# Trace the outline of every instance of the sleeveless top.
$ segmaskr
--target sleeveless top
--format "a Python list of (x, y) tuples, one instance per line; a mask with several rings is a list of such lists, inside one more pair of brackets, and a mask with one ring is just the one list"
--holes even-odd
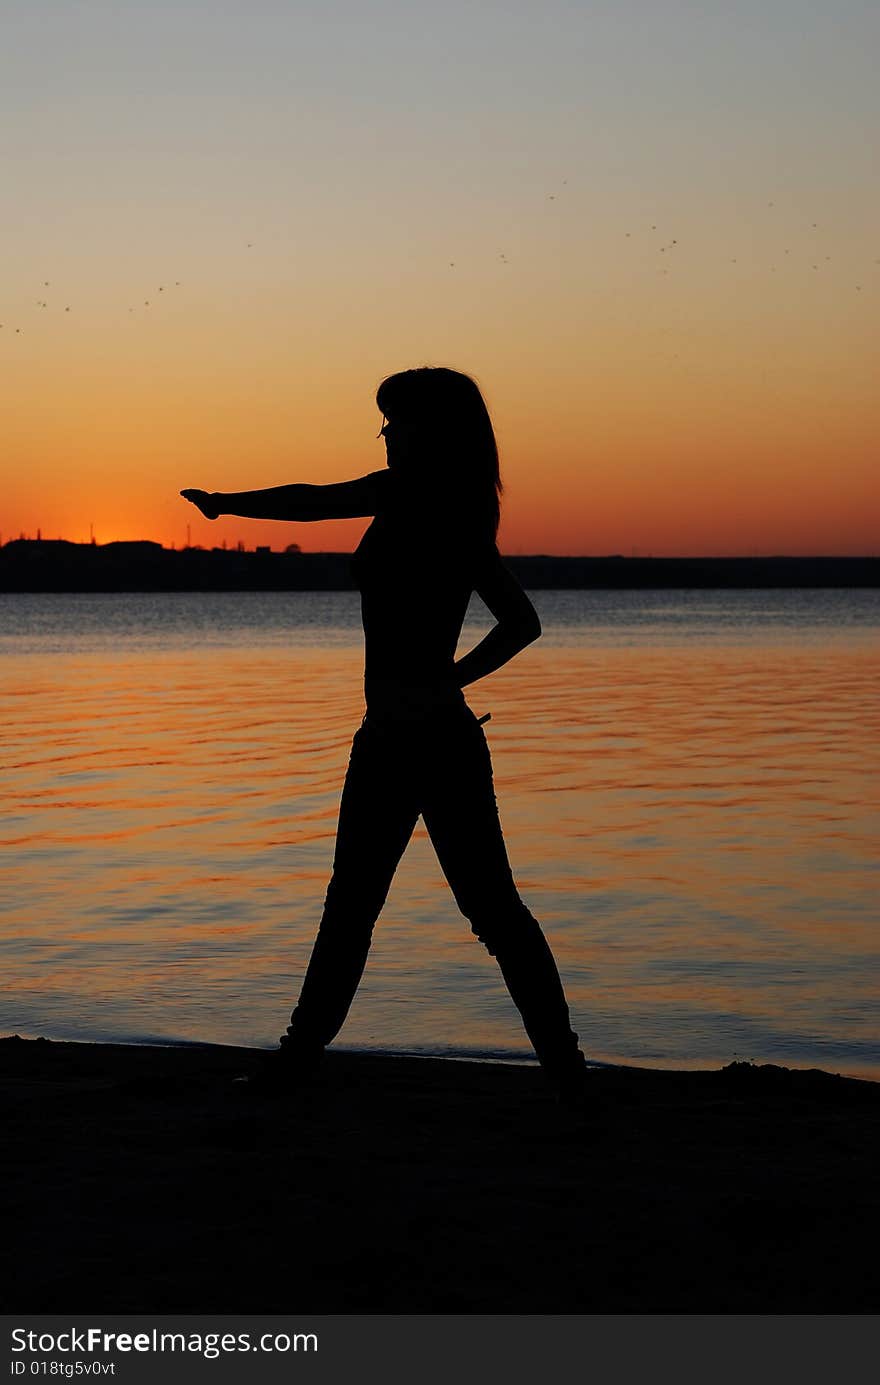
[(419, 722), (435, 715), (467, 710), (463, 692), (455, 680), (454, 659), (464, 617), (482, 565), (494, 552), (494, 543), (470, 537), (459, 515), (411, 482), (388, 470), (374, 473), (382, 502), (351, 559), (351, 572), (360, 594), (365, 643), (364, 687), (368, 722)]

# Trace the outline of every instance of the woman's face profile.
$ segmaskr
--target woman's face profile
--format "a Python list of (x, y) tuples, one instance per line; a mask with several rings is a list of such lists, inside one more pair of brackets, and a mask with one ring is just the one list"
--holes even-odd
[(416, 431), (412, 424), (400, 419), (391, 420), (386, 417), (379, 435), (384, 438), (386, 449), (386, 458), (389, 469), (398, 469), (408, 465), (415, 455), (416, 447)]

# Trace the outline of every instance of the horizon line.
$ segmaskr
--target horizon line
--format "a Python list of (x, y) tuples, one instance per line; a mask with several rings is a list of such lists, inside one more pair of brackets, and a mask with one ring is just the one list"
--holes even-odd
[[(568, 553), (562, 554), (537, 551), (527, 553), (503, 551), (500, 555), (505, 558), (522, 559), (538, 558), (562, 561), (572, 560), (615, 561), (796, 561), (874, 561), (880, 559), (878, 553), (815, 553), (801, 554), (781, 552), (765, 553), (733, 553), (657, 554), (634, 551), (630, 553)], [(190, 552), (239, 554), (286, 557), (352, 557), (355, 550), (304, 550), (299, 547), (275, 549), (270, 545), (258, 544), (251, 548), (225, 545), (211, 545), (187, 544), (167, 547), (161, 541), (152, 539), (118, 539), (100, 542), (93, 538), (89, 540), (70, 540), (62, 538), (44, 538), (39, 533), (36, 538), (21, 534), (4, 542), (0, 536), (0, 550), (19, 544), (46, 545), (64, 544), (72, 547), (104, 549), (108, 547), (149, 545), (169, 554)]]

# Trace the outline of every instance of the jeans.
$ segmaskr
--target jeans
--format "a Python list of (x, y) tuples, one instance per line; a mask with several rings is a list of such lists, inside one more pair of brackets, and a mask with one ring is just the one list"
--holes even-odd
[(374, 926), (384, 904), (395, 870), (421, 814), (459, 908), (476, 936), (497, 961), (536, 1054), (549, 1077), (564, 1076), (582, 1061), (554, 958), (539, 925), (518, 894), (506, 852), (494, 792), (491, 758), (484, 731), (467, 704), (417, 722), (375, 721), (368, 713), (354, 737), (341, 799), (333, 869), (320, 926), (298, 1000), (281, 1046), (306, 1053), (321, 1051), (341, 1029), (364, 969)]

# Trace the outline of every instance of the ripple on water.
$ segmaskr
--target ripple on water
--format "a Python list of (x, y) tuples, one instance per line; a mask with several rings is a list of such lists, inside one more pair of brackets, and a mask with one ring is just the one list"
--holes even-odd
[[(519, 888), (553, 941), (582, 1040), (595, 1057), (670, 1064), (714, 1064), (742, 1056), (880, 1075), (880, 1040), (870, 979), (876, 971), (878, 704), (880, 600), (872, 593), (538, 593), (545, 639), (467, 694), (478, 715), (487, 711), (500, 811)], [(2, 598), (0, 712), (5, 754), (1, 944), (6, 966), (5, 1029), (67, 1037), (158, 1036), (269, 1044), (289, 1010), (308, 957), (331, 866), (340, 786), (363, 707), (356, 599), (349, 594), (244, 594), (117, 598)], [(420, 827), (392, 885), (362, 989), (342, 1036), (345, 1043), (426, 1051), (471, 1050), (523, 1056), (528, 1051), (493, 962), (469, 933)], [(467, 648), (486, 627), (471, 624), (461, 644)]]

